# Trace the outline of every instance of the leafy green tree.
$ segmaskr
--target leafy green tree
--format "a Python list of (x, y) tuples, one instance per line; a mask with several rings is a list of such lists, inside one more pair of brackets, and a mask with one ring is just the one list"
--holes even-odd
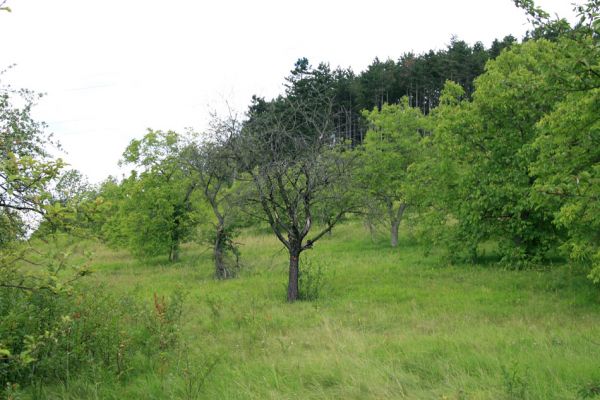
[(93, 192), (93, 188), (84, 175), (79, 171), (75, 169), (62, 170), (58, 177), (57, 181), (52, 190), (53, 197), (52, 201), (58, 202), (63, 205), (66, 205), (73, 202), (79, 202), (83, 201)]
[(528, 31), (524, 39), (525, 40), (545, 39), (555, 41), (566, 34), (571, 31), (571, 27), (566, 19), (557, 17), (554, 19), (551, 18), (550, 14), (541, 8), (537, 7), (534, 0), (513, 0), (516, 6), (523, 9), (529, 17), (529, 21), (532, 25), (533, 29)]
[(476, 89), (472, 101), (464, 100), (445, 108), (435, 117), (435, 140), (442, 151), (441, 157), (454, 160), (458, 180), (453, 187), (445, 186), (458, 201), (454, 201), (451, 216), (457, 220), (456, 227), (458, 234), (455, 240), (462, 242), (469, 250), (471, 259), (476, 255), (477, 245), (488, 239), (498, 240), (503, 263), (518, 267), (542, 260), (554, 247), (560, 237), (552, 221), (552, 210), (535, 203), (533, 199), (534, 178), (529, 175), (529, 168), (536, 156), (531, 146), (537, 137), (536, 125), (556, 104), (559, 94), (556, 89), (548, 85), (546, 70), (557, 62), (556, 44), (542, 39), (513, 47), (488, 64), (486, 72), (476, 80)]
[(45, 125), (32, 119), (31, 110), (41, 96), (27, 90), (15, 90), (6, 86), (0, 86), (0, 95), (0, 148), (0, 207), (16, 211), (25, 212), (43, 213), (46, 202), (50, 197), (48, 190), (49, 183), (55, 179), (64, 164), (61, 160), (53, 160), (47, 152), (46, 147), (53, 145), (50, 136), (45, 133)]
[(563, 247), (573, 261), (587, 265), (590, 269), (590, 278), (596, 283), (600, 283), (600, 123), (598, 117), (600, 113), (600, 3), (596, 0), (577, 6), (576, 11), (581, 19), (573, 31), (559, 37), (555, 61), (546, 73), (550, 84), (564, 94), (557, 106), (537, 124), (539, 135), (533, 145), (539, 156), (531, 167), (531, 175), (536, 178), (535, 188), (536, 200), (540, 206), (551, 207), (554, 212), (556, 226), (567, 230), (568, 235)]
[(465, 130), (474, 123), (465, 91), (461, 85), (447, 80), (440, 96), (440, 104), (427, 117), (430, 134), (422, 138), (418, 159), (409, 167), (408, 172), (410, 183), (411, 197), (418, 208), (418, 219), (420, 223), (415, 225), (417, 236), (422, 238), (427, 254), (434, 248), (449, 249), (449, 258), (455, 260), (464, 258), (477, 259), (477, 244), (480, 239), (476, 238), (468, 240), (464, 237), (468, 231), (468, 220), (459, 218), (465, 207), (469, 207), (468, 199), (472, 188), (468, 186), (467, 181), (471, 166), (468, 151), (464, 150), (460, 135), (454, 133), (460, 130)]
[(97, 218), (98, 206), (96, 189), (87, 181), (87, 178), (78, 171), (74, 169), (63, 169), (57, 176), (51, 187), (49, 192), (50, 196), (46, 210), (47, 215), (55, 215), (59, 218), (47, 218), (40, 224), (35, 233), (35, 237), (41, 237), (45, 235), (57, 232), (67, 232), (72, 235), (87, 236), (92, 232), (93, 221)]
[(41, 96), (29, 90), (16, 90), (8, 86), (0, 84), (0, 220), (2, 224), (0, 228), (0, 288), (35, 290), (40, 288), (55, 289), (61, 284), (56, 274), (59, 267), (50, 256), (45, 261), (44, 268), (34, 268), (35, 273), (26, 273), (20, 268), (20, 264), (33, 262), (28, 255), (25, 243), (41, 221), (52, 219), (56, 223), (60, 222), (61, 213), (51, 212), (51, 185), (57, 178), (64, 164), (60, 159), (56, 160), (50, 157), (46, 148), (53, 145), (51, 138), (45, 131), (45, 125), (31, 118), (31, 110)]
[(404, 97), (397, 105), (384, 104), (380, 111), (376, 108), (371, 111), (365, 111), (364, 116), (371, 128), (367, 133), (361, 155), (361, 167), (357, 173), (360, 187), (368, 193), (367, 204), (368, 209), (379, 219), (383, 217), (391, 231), (391, 246), (398, 246), (398, 230), (406, 209), (410, 204), (409, 169), (419, 156), (420, 141), (424, 132), (424, 118), (419, 108), (409, 107), (408, 98)]
[(116, 204), (116, 210), (107, 209), (114, 213), (108, 217), (102, 231), (105, 238), (114, 245), (123, 246), (131, 250), (137, 257), (149, 257), (167, 253), (170, 261), (178, 261), (181, 242), (191, 238), (200, 219), (198, 210), (195, 206), (194, 194), (197, 188), (197, 181), (194, 177), (194, 172), (181, 160), (181, 153), (185, 143), (176, 132), (150, 131), (141, 139), (132, 140), (123, 155), (123, 163), (135, 167), (128, 178), (121, 183), (117, 192), (113, 194), (113, 200)]
[(559, 104), (555, 110), (540, 122), (539, 127), (541, 135), (535, 143), (540, 155), (532, 167), (532, 173), (539, 177), (535, 186), (540, 204), (550, 205), (556, 210), (555, 223), (560, 227), (566, 228), (569, 234), (565, 247), (571, 258), (575, 261), (591, 265), (592, 269), (590, 275), (594, 282), (600, 283), (600, 122), (600, 89), (594, 89), (587, 92), (577, 92), (569, 94), (567, 98)]

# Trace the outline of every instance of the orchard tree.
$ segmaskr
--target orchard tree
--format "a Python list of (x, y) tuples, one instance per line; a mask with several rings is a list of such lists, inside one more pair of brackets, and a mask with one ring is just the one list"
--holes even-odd
[(26, 239), (26, 235), (35, 229), (36, 223), (46, 215), (46, 207), (50, 198), (49, 187), (58, 174), (63, 165), (62, 160), (52, 160), (45, 148), (52, 143), (45, 131), (45, 125), (31, 118), (31, 109), (40, 96), (28, 90), (15, 90), (8, 86), (0, 85), (0, 219), (2, 223), (0, 245), (0, 287), (31, 289), (46, 285), (36, 278), (26, 275), (17, 265), (27, 257), (21, 242)]
[[(356, 207), (351, 187), (354, 160), (345, 147), (334, 145), (335, 127), (333, 123), (331, 98), (327, 92), (322, 92), (314, 87), (306, 96), (281, 97), (270, 102), (262, 102), (260, 109), (252, 108), (248, 119), (241, 130), (227, 142), (236, 160), (252, 185), (252, 189), (245, 200), (252, 205), (257, 205), (262, 211), (262, 219), (267, 221), (273, 232), (289, 253), (289, 272), (287, 300), (293, 302), (299, 299), (299, 262), (301, 253), (310, 248), (339, 222), (345, 214)], [(310, 236), (317, 209), (325, 226), (317, 227), (316, 233)]]
[(49, 205), (46, 208), (47, 214), (60, 214), (61, 218), (56, 219), (52, 218), (48, 218), (41, 223), (35, 233), (38, 236), (59, 231), (69, 232), (71, 235), (86, 236), (92, 233), (91, 230), (93, 222), (96, 218), (98, 204), (95, 200), (97, 193), (95, 188), (88, 182), (86, 177), (77, 170), (73, 169), (63, 169), (57, 176), (49, 191), (50, 197), (48, 201)]
[(183, 157), (189, 164), (189, 168), (195, 172), (194, 177), (198, 191), (209, 206), (214, 218), (213, 233), (209, 238), (213, 249), (213, 256), (216, 279), (225, 279), (233, 277), (239, 267), (239, 251), (234, 241), (238, 205), (235, 201), (235, 191), (234, 186), (236, 175), (235, 163), (233, 163), (229, 148), (223, 145), (230, 139), (232, 132), (238, 131), (237, 121), (234, 117), (221, 120), (215, 116), (212, 121), (211, 131), (203, 137), (201, 142), (190, 143), (183, 153)]
[[(555, 224), (569, 233), (563, 247), (574, 262), (584, 264), (590, 268), (589, 278), (600, 284), (600, 119), (600, 25), (600, 1), (594, 0), (575, 7), (580, 19), (574, 30), (558, 39), (556, 60), (545, 73), (549, 78), (549, 84), (561, 91), (564, 95), (558, 105), (537, 124), (538, 136), (533, 145), (539, 156), (531, 167), (531, 175), (536, 178), (535, 188), (536, 200), (541, 207), (550, 207), (554, 210)], [(538, 23), (544, 25), (543, 20)]]
[(532, 174), (538, 177), (535, 187), (539, 204), (555, 209), (555, 223), (568, 231), (568, 238), (564, 246), (571, 259), (591, 266), (590, 278), (596, 283), (600, 283), (600, 118), (600, 89), (596, 88), (585, 92), (570, 93), (565, 100), (560, 103), (555, 110), (541, 121), (538, 127), (541, 135), (534, 143), (540, 154), (532, 168)]
[(477, 245), (481, 239), (479, 235), (471, 236), (472, 231), (468, 218), (460, 218), (470, 205), (467, 200), (472, 192), (468, 182), (471, 171), (470, 151), (465, 148), (461, 136), (455, 133), (470, 129), (475, 123), (464, 88), (455, 82), (447, 81), (440, 95), (440, 103), (427, 117), (427, 125), (432, 132), (421, 139), (418, 158), (408, 169), (407, 173), (410, 184), (407, 188), (410, 192), (410, 197), (418, 209), (418, 219), (420, 223), (416, 225), (416, 236), (421, 238), (427, 253), (434, 248), (447, 248), (451, 260), (468, 259), (475, 260), (477, 256)]
[(498, 240), (503, 263), (518, 267), (543, 260), (555, 246), (560, 238), (556, 228), (553, 224), (552, 209), (535, 203), (533, 196), (535, 178), (530, 176), (529, 169), (536, 156), (531, 147), (538, 135), (536, 125), (555, 105), (562, 95), (553, 87), (548, 85), (547, 69), (557, 62), (557, 45), (544, 39), (513, 46), (509, 51), (504, 52), (495, 60), (488, 63), (486, 73), (477, 79), (473, 101), (463, 100), (443, 108), (434, 119), (435, 128), (434, 138), (442, 159), (453, 160), (453, 164), (457, 169), (458, 179), (453, 186), (442, 185), (452, 193), (440, 198), (453, 198), (451, 216), (458, 221), (453, 226), (457, 231), (456, 241), (469, 250), (471, 259), (477, 255), (477, 245), (487, 239)]
[(409, 169), (419, 156), (420, 148), (420, 141), (424, 133), (425, 121), (420, 109), (408, 105), (408, 98), (404, 97), (398, 104), (392, 105), (384, 104), (380, 111), (376, 108), (363, 114), (369, 125), (361, 155), (361, 167), (357, 172), (359, 186), (367, 193), (367, 206), (369, 214), (385, 221), (390, 229), (391, 241), (391, 246), (395, 248), (398, 244), (398, 232), (404, 213), (410, 202), (410, 191)]
[(199, 214), (193, 198), (198, 184), (194, 172), (180, 157), (185, 144), (180, 135), (171, 131), (166, 132), (150, 130), (142, 139), (132, 140), (124, 152), (122, 163), (134, 167), (129, 177), (120, 184), (120, 195), (117, 201), (116, 212), (107, 219), (107, 224), (103, 227), (104, 236), (112, 244), (126, 247), (139, 257), (147, 257), (167, 253), (169, 261), (178, 261), (180, 244), (192, 236), (199, 221)]
[(0, 207), (5, 210), (43, 214), (45, 205), (50, 197), (48, 186), (58, 175), (64, 164), (61, 160), (53, 160), (47, 152), (47, 147), (52, 146), (51, 136), (45, 133), (45, 124), (38, 122), (31, 118), (31, 109), (41, 96), (27, 90), (15, 90), (6, 86), (0, 86), (0, 153)]

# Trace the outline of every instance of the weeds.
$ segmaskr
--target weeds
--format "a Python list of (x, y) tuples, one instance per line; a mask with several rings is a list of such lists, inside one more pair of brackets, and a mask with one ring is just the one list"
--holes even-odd
[(506, 398), (512, 400), (522, 400), (527, 398), (528, 385), (526, 377), (524, 377), (519, 373), (518, 369), (518, 365), (515, 363), (511, 368), (503, 367), (502, 371), (504, 387)]
[(310, 258), (305, 256), (300, 266), (299, 277), (299, 296), (301, 300), (308, 301), (315, 301), (319, 299), (327, 282), (326, 276), (327, 268), (326, 264), (321, 262), (317, 263)]
[(57, 384), (67, 396), (71, 391), (73, 381), (98, 369), (103, 372), (102, 380), (123, 380), (133, 370), (132, 359), (137, 352), (152, 353), (151, 348), (159, 348), (163, 352), (172, 349), (178, 341), (184, 294), (176, 290), (167, 300), (155, 294), (153, 306), (150, 310), (127, 298), (117, 299), (99, 288), (79, 287), (70, 294), (58, 294), (41, 291), (30, 293), (0, 291), (0, 398), (17, 398), (23, 387), (27, 387), (32, 398), (44, 398), (44, 386)]
[(174, 346), (178, 341), (183, 305), (185, 295), (180, 289), (172, 293), (168, 302), (164, 296), (159, 296), (155, 292), (153, 298), (154, 312), (148, 323), (149, 330), (153, 332), (155, 337), (158, 341), (157, 346), (162, 351), (166, 350)]
[(184, 346), (180, 355), (180, 359), (183, 363), (180, 375), (183, 380), (183, 386), (180, 391), (180, 398), (187, 400), (194, 400), (199, 398), (203, 390), (208, 379), (213, 372), (220, 360), (218, 357), (213, 357), (209, 356), (202, 359), (200, 363), (192, 361), (190, 357), (190, 347)]

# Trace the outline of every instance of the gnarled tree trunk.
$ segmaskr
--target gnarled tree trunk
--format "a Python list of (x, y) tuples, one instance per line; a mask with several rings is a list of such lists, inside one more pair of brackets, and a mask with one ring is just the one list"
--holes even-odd
[(289, 278), (288, 283), (287, 302), (293, 302), (299, 300), (299, 259), (301, 250), (300, 249), (300, 245), (292, 244), (291, 242), (289, 252), (290, 257), (289, 266)]
[(214, 246), (213, 251), (213, 255), (215, 266), (215, 275), (217, 279), (225, 279), (229, 278), (231, 274), (226, 264), (225, 258), (225, 254), (226, 236), (223, 226), (219, 225), (216, 230), (216, 234)]
[(169, 261), (172, 262), (177, 262), (179, 259), (179, 244), (178, 242), (174, 242), (171, 246), (169, 256)]
[(393, 221), (391, 225), (391, 246), (393, 247), (397, 247), (398, 245), (398, 235), (400, 223), (400, 221)]
[(398, 239), (399, 227), (401, 223), (404, 212), (407, 206), (405, 203), (399, 205), (398, 209), (394, 214), (392, 205), (389, 206), (389, 210), (391, 222), (391, 247), (398, 247)]

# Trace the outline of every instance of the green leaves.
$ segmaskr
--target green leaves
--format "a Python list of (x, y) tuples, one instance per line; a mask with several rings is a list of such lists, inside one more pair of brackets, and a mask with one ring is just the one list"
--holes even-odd
[[(70, 212), (54, 202), (52, 190), (65, 164), (62, 160), (50, 158), (47, 147), (53, 146), (58, 147), (45, 131), (45, 124), (35, 121), (31, 116), (31, 109), (40, 96), (28, 90), (15, 90), (8, 86), (0, 85), (0, 281), (0, 290), (33, 292), (44, 290), (53, 293), (69, 290), (73, 279), (79, 277), (77, 272), (74, 277), (63, 272), (72, 266), (66, 256), (52, 251), (50, 241), (37, 252), (32, 252), (28, 245), (31, 237), (39, 238), (43, 235), (39, 225), (63, 226), (67, 223)], [(22, 268), (24, 263), (35, 266), (35, 268)]]
[(535, 186), (536, 192), (535, 201), (539, 204), (551, 205), (555, 210), (555, 224), (568, 231), (568, 238), (562, 247), (573, 261), (589, 265), (592, 272), (590, 276), (594, 281), (598, 281), (598, 269), (600, 265), (598, 254), (600, 247), (600, 122), (598, 118), (600, 111), (600, 89), (571, 93), (549, 114), (537, 125), (540, 135), (534, 144), (539, 156), (531, 168), (531, 173), (538, 178)]
[(446, 224), (451, 246), (462, 247), (466, 256), (471, 259), (477, 256), (477, 245), (488, 239), (498, 240), (504, 264), (521, 267), (545, 255), (551, 242), (556, 239), (550, 210), (533, 204), (531, 197), (533, 183), (528, 168), (535, 156), (531, 146), (537, 135), (536, 124), (557, 100), (553, 90), (547, 83), (547, 76), (543, 73), (556, 59), (556, 45), (544, 40), (521, 45), (501, 54), (497, 59), (488, 63), (486, 72), (476, 80), (476, 89), (472, 102), (461, 100), (462, 91), (459, 85), (449, 82), (442, 93), (440, 107), (432, 112), (431, 118), (434, 129), (431, 152), (430, 167), (420, 166), (431, 174), (432, 189), (429, 190), (430, 204), (436, 209), (456, 219), (456, 224)]
[(535, 22), (540, 23), (548, 19), (551, 16), (541, 8), (536, 6), (534, 0), (514, 0), (515, 5), (520, 8), (526, 11), (529, 16), (532, 17)]
[(368, 214), (374, 222), (383, 220), (395, 227), (392, 236), (396, 233), (405, 208), (411, 201), (411, 194), (415, 189), (410, 177), (409, 170), (417, 158), (421, 149), (421, 138), (425, 131), (425, 121), (420, 109), (409, 105), (408, 98), (404, 97), (398, 104), (390, 105), (384, 104), (380, 110), (364, 111), (363, 115), (371, 127), (367, 133), (361, 153), (361, 167), (357, 173), (358, 185), (368, 193), (368, 197), (365, 202), (369, 211)]
[(168, 253), (170, 260), (176, 261), (180, 244), (192, 236), (197, 225), (203, 217), (197, 205), (197, 200), (195, 191), (197, 186), (196, 173), (182, 158), (184, 139), (172, 130), (167, 132), (150, 130), (142, 139), (132, 140), (123, 155), (123, 163), (133, 165), (136, 169), (132, 170), (130, 176), (119, 184), (110, 181), (106, 182), (100, 193), (106, 203), (101, 206), (105, 215), (100, 234), (111, 244), (131, 250), (136, 256), (145, 258)]

